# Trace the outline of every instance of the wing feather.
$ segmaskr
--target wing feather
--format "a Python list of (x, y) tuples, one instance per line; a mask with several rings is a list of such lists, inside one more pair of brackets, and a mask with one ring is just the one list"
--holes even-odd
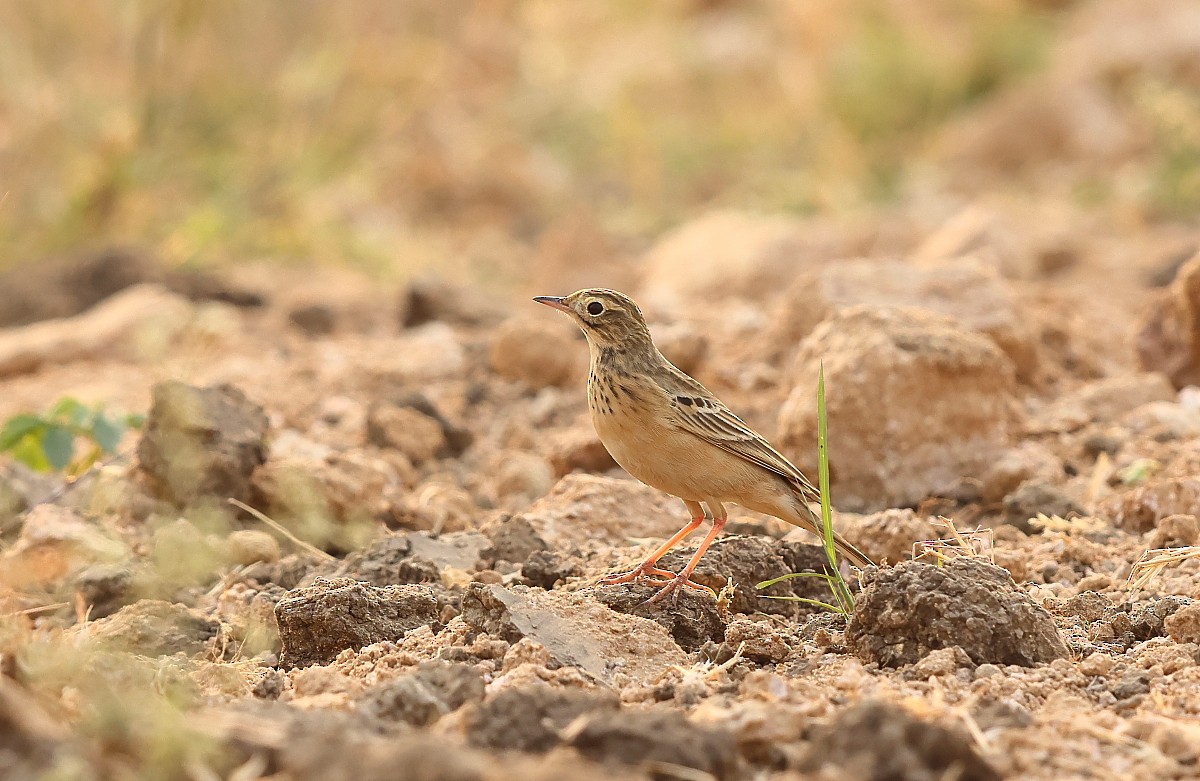
[(682, 390), (671, 399), (675, 423), (679, 428), (695, 435), (714, 445), (781, 476), (799, 490), (805, 499), (815, 499), (820, 496), (816, 489), (797, 467), (770, 445), (766, 439), (754, 431), (721, 402), (701, 387)]

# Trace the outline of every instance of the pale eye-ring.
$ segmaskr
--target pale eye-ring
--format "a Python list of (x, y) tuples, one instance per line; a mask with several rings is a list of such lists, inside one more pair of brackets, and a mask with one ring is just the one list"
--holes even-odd
[(591, 301), (586, 308), (588, 313), (593, 316), (599, 316), (604, 310), (604, 305), (599, 301)]

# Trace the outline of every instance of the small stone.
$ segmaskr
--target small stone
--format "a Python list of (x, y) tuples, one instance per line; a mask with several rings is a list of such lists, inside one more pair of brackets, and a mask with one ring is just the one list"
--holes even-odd
[(1099, 676), (1107, 676), (1112, 670), (1114, 663), (1112, 657), (1106, 654), (1099, 652), (1093, 652), (1079, 663), (1079, 671), (1085, 675), (1096, 677)]
[(543, 685), (508, 688), (485, 700), (466, 720), (467, 741), (474, 746), (530, 752), (545, 752), (563, 742), (566, 728), (577, 719), (586, 715), (616, 710), (620, 705), (614, 692), (606, 691), (590, 691), (574, 689), (556, 689)]
[(957, 646), (933, 650), (906, 670), (906, 676), (916, 680), (925, 680), (932, 677), (944, 675), (953, 675), (960, 669), (972, 669), (975, 665), (962, 648)]
[(327, 305), (314, 303), (296, 307), (289, 313), (288, 318), (291, 323), (296, 326), (306, 334), (313, 337), (330, 335), (334, 330), (336, 325), (336, 319), (333, 309)]
[(590, 426), (586, 429), (572, 429), (555, 437), (552, 442), (549, 460), (557, 478), (576, 471), (589, 472), (604, 472), (616, 467), (616, 462)]
[(1154, 529), (1160, 521), (1174, 515), (1191, 514), (1200, 504), (1200, 479), (1189, 477), (1152, 479), (1128, 491), (1113, 495), (1102, 500), (1096, 512), (1098, 516), (1110, 518), (1114, 524), (1126, 530), (1140, 533)]
[(1171, 639), (1178, 643), (1200, 643), (1200, 603), (1193, 603), (1177, 610), (1165, 619), (1164, 626)]
[(975, 668), (974, 675), (976, 679), (985, 679), (1003, 675), (1003, 670), (997, 665), (990, 663), (984, 663)]
[(571, 732), (568, 742), (581, 755), (596, 762), (641, 765), (653, 763), (672, 768), (688, 768), (699, 772), (704, 777), (727, 781), (739, 777), (738, 746), (728, 728), (721, 726), (700, 726), (691, 722), (679, 711), (604, 711), (586, 718), (579, 729)]
[(386, 682), (368, 691), (358, 703), (358, 709), (376, 718), (402, 722), (420, 727), (429, 725), (442, 716), (456, 710), (469, 702), (478, 702), (484, 698), (485, 686), (481, 669), (472, 665), (434, 661), (422, 663), (414, 672)]
[(1185, 547), (1196, 545), (1200, 538), (1200, 524), (1195, 515), (1187, 514), (1174, 514), (1160, 520), (1150, 533), (1147, 541), (1150, 548)]
[(537, 319), (524, 317), (507, 320), (497, 329), (492, 337), (489, 354), (490, 365), (497, 374), (508, 379), (520, 381), (533, 388), (564, 385), (573, 380), (582, 381), (583, 363), (586, 357), (586, 350), (572, 332), (572, 326), (561, 317), (550, 318), (549, 314)]
[(725, 632), (725, 642), (736, 649), (744, 644), (741, 652), (748, 658), (763, 663), (777, 663), (783, 661), (789, 656), (791, 649), (777, 627), (766, 621), (754, 621), (748, 618), (736, 617), (727, 626)]
[(446, 445), (445, 435), (441, 424), (436, 420), (414, 409), (389, 403), (380, 403), (370, 406), (367, 418), (367, 437), (369, 442), (377, 446), (398, 450), (415, 464), (421, 464), (434, 458)]
[(200, 388), (173, 380), (155, 385), (152, 394), (152, 405), (137, 451), (140, 468), (159, 496), (180, 506), (192, 505), (202, 500), (223, 502), (229, 497), (250, 502), (252, 490), (251, 476), (256, 468), (265, 462), (267, 418), (261, 407), (249, 401), (241, 391), (229, 385)]
[(211, 653), (221, 629), (219, 622), (183, 605), (157, 600), (141, 600), (107, 617), (83, 625), (82, 629), (93, 643), (109, 648), (149, 656), (162, 656), (183, 653), (189, 656)]

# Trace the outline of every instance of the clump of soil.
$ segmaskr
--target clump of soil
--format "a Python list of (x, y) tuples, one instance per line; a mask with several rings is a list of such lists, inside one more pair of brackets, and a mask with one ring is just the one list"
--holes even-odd
[(1014, 583), (1007, 571), (972, 558), (960, 557), (940, 566), (919, 562), (904, 563), (890, 569), (869, 571), (863, 575), (864, 589), (845, 632), (848, 644), (862, 660), (892, 667), (914, 663), (933, 650), (960, 647), (973, 662), (1029, 666), (1065, 657), (1068, 653), (1051, 616)]

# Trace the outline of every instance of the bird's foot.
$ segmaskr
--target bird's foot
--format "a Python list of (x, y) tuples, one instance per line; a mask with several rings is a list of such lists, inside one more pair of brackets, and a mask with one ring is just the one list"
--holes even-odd
[(654, 566), (650, 561), (626, 572), (615, 573), (602, 577), (598, 582), (602, 585), (613, 585), (638, 581), (644, 581), (656, 585), (664, 585), (675, 579), (675, 573)]
[(640, 606), (644, 606), (658, 603), (669, 597), (673, 603), (677, 603), (681, 589), (688, 588), (710, 594), (716, 599), (716, 595), (711, 588), (690, 581), (688, 574), (680, 573), (667, 582), (655, 595), (643, 602)]

